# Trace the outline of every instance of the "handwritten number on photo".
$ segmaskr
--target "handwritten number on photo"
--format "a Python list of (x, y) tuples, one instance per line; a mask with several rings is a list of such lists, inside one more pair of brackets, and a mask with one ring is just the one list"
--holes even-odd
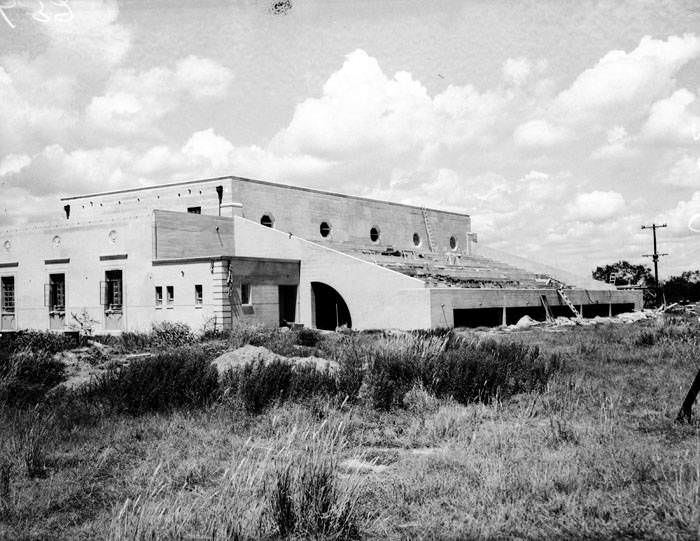
[(0, 14), (10, 27), (14, 29), (16, 27), (9, 18), (5, 12), (6, 9), (11, 9), (16, 7), (16, 0), (11, 0), (11, 2), (4, 4), (0, 4)]

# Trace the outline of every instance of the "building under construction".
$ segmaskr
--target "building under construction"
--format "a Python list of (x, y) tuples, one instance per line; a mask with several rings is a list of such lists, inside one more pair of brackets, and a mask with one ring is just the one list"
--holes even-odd
[(478, 248), (468, 215), (236, 177), (221, 177), (63, 198), (53, 223), (32, 225), (0, 232), (0, 326), (2, 331), (28, 328), (61, 330), (87, 318), (99, 333), (149, 329), (154, 321), (180, 321), (197, 328), (227, 329), (238, 321), (277, 326), (294, 322), (325, 330), (345, 326), (357, 329), (394, 328), (405, 329), (512, 324), (525, 314), (542, 321), (549, 316), (605, 316), (642, 307), (641, 291), (619, 291), (608, 284), (533, 265), (526, 261)]

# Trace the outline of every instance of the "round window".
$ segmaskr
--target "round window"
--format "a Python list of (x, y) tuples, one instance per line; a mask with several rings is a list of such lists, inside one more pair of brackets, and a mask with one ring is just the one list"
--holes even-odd
[(380, 231), (378, 227), (375, 226), (370, 229), (370, 238), (372, 242), (376, 242), (379, 240), (380, 236)]
[(455, 237), (456, 236), (451, 236), (449, 240), (449, 245), (452, 250), (453, 250), (457, 248), (457, 241)]
[(329, 236), (331, 231), (331, 228), (328, 222), (324, 221), (322, 222), (321, 222), (319, 230), (320, 230), (320, 235), (325, 238)]
[(261, 225), (272, 228), (273, 226), (273, 221), (271, 216), (267, 214), (265, 214), (261, 217), (260, 221)]
[(414, 233), (413, 236), (413, 243), (416, 247), (420, 246), (421, 242), (420, 236), (418, 233)]

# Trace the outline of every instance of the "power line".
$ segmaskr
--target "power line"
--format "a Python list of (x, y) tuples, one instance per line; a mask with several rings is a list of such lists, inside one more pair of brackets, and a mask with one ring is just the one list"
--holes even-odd
[(654, 223), (650, 226), (642, 225), (641, 227), (642, 230), (648, 229), (652, 229), (653, 235), (653, 254), (644, 254), (643, 257), (648, 257), (652, 258), (654, 265), (655, 282), (656, 282), (657, 299), (658, 299), (659, 287), (658, 264), (659, 257), (666, 256), (669, 254), (667, 253), (658, 253), (657, 247), (657, 243), (656, 230), (661, 228), (665, 228), (668, 226), (665, 223), (660, 225)]

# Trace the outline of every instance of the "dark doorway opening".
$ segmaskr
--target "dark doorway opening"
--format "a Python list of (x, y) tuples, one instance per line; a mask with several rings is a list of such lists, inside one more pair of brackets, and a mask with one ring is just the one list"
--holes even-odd
[(454, 327), (468, 327), (472, 328), (482, 326), (493, 327), (501, 325), (502, 321), (502, 308), (476, 308), (472, 309), (453, 309)]
[(285, 326), (296, 321), (297, 285), (279, 285), (279, 326)]
[(609, 303), (600, 303), (598, 304), (587, 304), (583, 305), (582, 310), (582, 317), (587, 318), (593, 318), (597, 316), (603, 317), (607, 317), (609, 314)]
[(629, 312), (633, 312), (635, 304), (631, 303), (613, 303), (612, 306), (612, 315), (614, 316), (622, 313)]
[(316, 328), (326, 330), (334, 330), (338, 327), (343, 326), (352, 327), (352, 323), (350, 313), (346, 303), (340, 294), (333, 288), (325, 283), (317, 282), (311, 282), (312, 306), (314, 318), (314, 324)]

